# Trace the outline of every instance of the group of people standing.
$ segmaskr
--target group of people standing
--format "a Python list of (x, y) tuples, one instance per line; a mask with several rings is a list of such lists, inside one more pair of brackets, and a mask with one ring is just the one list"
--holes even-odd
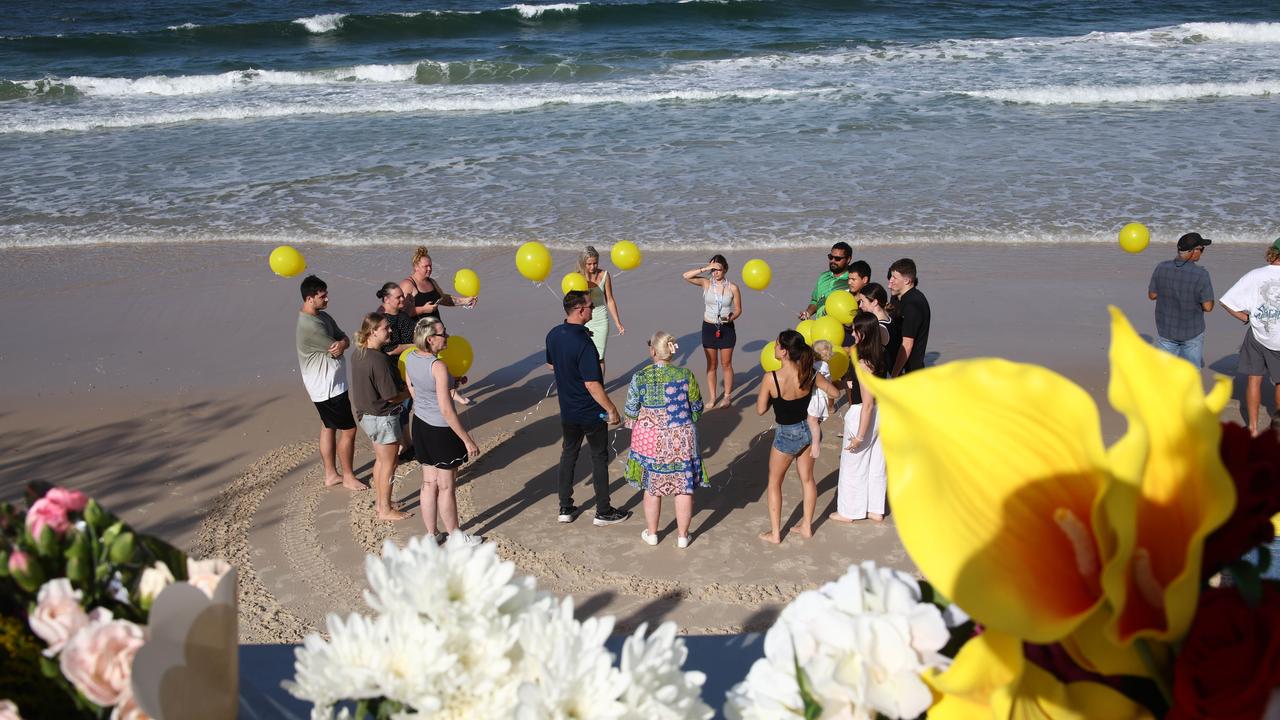
[[(329, 297), (326, 282), (311, 274), (300, 285), (302, 300), (296, 331), (296, 346), (303, 381), (321, 419), (319, 442), (326, 486), (342, 485), (353, 490), (366, 489), (354, 475), (354, 436), (358, 424), (374, 446), (375, 460), (372, 475), (377, 518), (392, 521), (409, 517), (392, 501), (392, 479), (399, 462), (413, 458), (423, 466), (420, 505), (426, 531), (441, 540), (458, 527), (455, 487), (457, 467), (480, 453), (455, 407), (470, 402), (456, 390), (467, 378), (453, 378), (440, 358), (450, 338), (437, 310), (441, 306), (475, 306), (476, 298), (445, 294), (431, 277), (432, 263), (426, 248), (418, 247), (413, 257), (411, 275), (399, 283), (387, 282), (376, 291), (380, 308), (363, 316), (348, 370), (346, 356), (352, 342), (328, 313)], [(460, 534), (461, 541), (472, 545), (481, 541), (476, 536)], [(403, 353), (404, 375), (397, 371), (397, 362)]]
[[(640, 534), (643, 543), (657, 545), (662, 497), (674, 497), (678, 548), (688, 547), (693, 491), (708, 484), (694, 425), (706, 410), (729, 406), (733, 387), (732, 353), (737, 341), (735, 323), (742, 313), (741, 290), (725, 276), (730, 266), (723, 255), (714, 255), (707, 265), (684, 272), (682, 279), (702, 289), (704, 309), (701, 340), (706, 360), (706, 381), (710, 400), (705, 403), (694, 373), (671, 363), (679, 347), (672, 334), (659, 330), (648, 340), (651, 364), (633, 374), (621, 414), (605, 392), (602, 347), (591, 327), (604, 299), (615, 319), (617, 312), (611, 289), (567, 292), (562, 301), (566, 320), (546, 334), (546, 362), (554, 370), (559, 396), (563, 440), (559, 469), (559, 523), (573, 522), (581, 511), (573, 502), (573, 477), (584, 438), (590, 450), (596, 507), (594, 525), (623, 523), (631, 514), (611, 506), (608, 490), (608, 426), (624, 423), (633, 431), (624, 476), (644, 492), (645, 527)], [(874, 399), (851, 368), (841, 377), (829, 378), (830, 347), (811, 347), (800, 332), (788, 329), (776, 336), (775, 357), (782, 367), (763, 378), (755, 403), (758, 415), (773, 410), (776, 425), (769, 460), (767, 499), (770, 528), (759, 536), (770, 543), (781, 543), (782, 481), (794, 462), (802, 483), (802, 520), (797, 532), (810, 538), (818, 495), (813, 470), (820, 441), (820, 426), (843, 393), (850, 402), (845, 414), (837, 508), (830, 519), (849, 523), (863, 519), (882, 520), (885, 512), (885, 476)], [(929, 304), (917, 287), (917, 270), (910, 258), (893, 263), (886, 278), (896, 301), (891, 303), (884, 287), (870, 281), (871, 269), (865, 261), (853, 261), (851, 247), (841, 241), (828, 253), (828, 270), (820, 276), (801, 320), (824, 315), (826, 296), (839, 289), (853, 292), (860, 308), (847, 327), (843, 349), (867, 373), (887, 378), (924, 367), (930, 321)], [(717, 373), (723, 378), (723, 394), (718, 394)]]
[[(1239, 351), (1237, 372), (1246, 377), (1246, 416), (1250, 433), (1256, 437), (1264, 431), (1259, 422), (1262, 385), (1265, 376), (1275, 387), (1275, 407), (1270, 424), (1271, 430), (1280, 430), (1280, 238), (1266, 248), (1264, 255), (1266, 264), (1245, 274), (1221, 298), (1219, 303), (1225, 312), (1247, 326)], [(1148, 298), (1155, 302), (1156, 346), (1188, 361), (1198, 368), (1202, 367), (1205, 332), (1205, 315), (1215, 308), (1215, 298), (1209, 271), (1198, 264), (1212, 240), (1193, 232), (1179, 237), (1176, 256), (1157, 265), (1149, 281)]]

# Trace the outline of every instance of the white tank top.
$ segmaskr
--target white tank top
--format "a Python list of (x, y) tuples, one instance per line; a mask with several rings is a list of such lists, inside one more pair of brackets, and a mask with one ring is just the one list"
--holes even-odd
[(715, 281), (709, 281), (708, 285), (704, 290), (703, 296), (705, 305), (704, 314), (704, 320), (709, 323), (720, 324), (727, 321), (732, 314), (733, 304), (732, 294), (727, 281), (720, 282), (720, 292), (715, 292)]

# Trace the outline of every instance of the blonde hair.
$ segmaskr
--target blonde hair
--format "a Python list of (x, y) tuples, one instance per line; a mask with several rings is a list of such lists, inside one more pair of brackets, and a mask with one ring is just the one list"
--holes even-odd
[(577, 263), (577, 271), (589, 280), (591, 279), (586, 270), (586, 261), (590, 258), (594, 258), (598, 261), (600, 256), (597, 250), (593, 246), (587, 245), (579, 255)]
[(411, 266), (416, 266), (422, 258), (430, 258), (428, 250), (425, 246), (418, 246), (415, 250), (411, 263)]
[(427, 342), (430, 337), (443, 333), (436, 330), (438, 325), (443, 331), (443, 324), (439, 319), (428, 317), (424, 317), (417, 322), (414, 329), (413, 338), (415, 346), (419, 349), (425, 351), (430, 351)]
[(649, 341), (649, 345), (656, 360), (667, 361), (673, 357), (677, 348), (675, 337), (669, 333), (664, 331), (658, 331), (653, 335)]
[(383, 322), (389, 322), (384, 314), (380, 312), (372, 312), (365, 315), (360, 328), (356, 333), (356, 338), (357, 352), (362, 352), (366, 350), (366, 342), (379, 325)]
[(827, 361), (831, 358), (833, 351), (833, 346), (828, 340), (816, 340), (811, 347), (814, 353), (820, 360)]

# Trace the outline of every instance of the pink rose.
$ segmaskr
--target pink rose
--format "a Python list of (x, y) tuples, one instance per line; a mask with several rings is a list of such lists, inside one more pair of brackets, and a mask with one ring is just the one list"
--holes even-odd
[(86, 495), (78, 491), (64, 488), (53, 488), (46, 493), (44, 497), (52, 502), (61, 506), (68, 512), (82, 512), (87, 504), (88, 498)]
[(52, 657), (62, 650), (67, 641), (89, 623), (89, 617), (80, 605), (83, 595), (81, 591), (75, 590), (65, 577), (45, 582), (38, 591), (36, 608), (29, 618), (29, 623), (33, 632), (49, 646), (44, 652), (45, 657)]
[(45, 496), (32, 504), (26, 515), (26, 525), (32, 537), (38, 539), (44, 527), (48, 526), (57, 535), (62, 535), (70, 526), (66, 508)]
[(200, 589), (212, 599), (217, 586), (222, 577), (230, 570), (230, 565), (224, 560), (218, 559), (196, 560), (188, 558), (187, 563), (188, 583)]
[(25, 552), (15, 549), (9, 557), (8, 564), (8, 569), (11, 574), (24, 574), (28, 571), (30, 562), (29, 556)]
[(22, 720), (17, 707), (11, 700), (0, 700), (0, 720)]
[(84, 696), (94, 703), (105, 707), (118, 704), (131, 696), (130, 681), (133, 658), (145, 642), (145, 629), (127, 620), (113, 620), (110, 612), (98, 607), (89, 614), (90, 623), (67, 642), (60, 656), (60, 670)]

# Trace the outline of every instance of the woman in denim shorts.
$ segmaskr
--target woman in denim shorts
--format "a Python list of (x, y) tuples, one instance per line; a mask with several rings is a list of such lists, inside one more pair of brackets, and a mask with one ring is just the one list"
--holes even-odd
[(795, 460), (803, 491), (803, 517), (799, 529), (801, 537), (812, 537), (812, 521), (816, 509), (817, 489), (813, 476), (814, 458), (806, 451), (813, 442), (807, 422), (808, 405), (815, 384), (834, 403), (838, 395), (836, 387), (814, 370), (815, 355), (800, 333), (794, 330), (785, 330), (777, 337), (774, 354), (782, 366), (780, 370), (770, 372), (761, 384), (756, 403), (757, 414), (764, 415), (772, 405), (776, 424), (775, 437), (770, 451), (767, 500), (771, 529), (758, 535), (762, 540), (775, 544), (781, 543), (782, 482), (791, 464)]
[(391, 333), (388, 320), (380, 311), (366, 315), (356, 336), (357, 348), (352, 358), (350, 394), (358, 425), (369, 436), (374, 448), (373, 484), (376, 492), (377, 518), (391, 521), (405, 518), (409, 515), (394, 508), (391, 499), (391, 481), (398, 462), (398, 451), (402, 435), (400, 420), (401, 404), (408, 394), (396, 371), (392, 358), (380, 350), (389, 340)]

